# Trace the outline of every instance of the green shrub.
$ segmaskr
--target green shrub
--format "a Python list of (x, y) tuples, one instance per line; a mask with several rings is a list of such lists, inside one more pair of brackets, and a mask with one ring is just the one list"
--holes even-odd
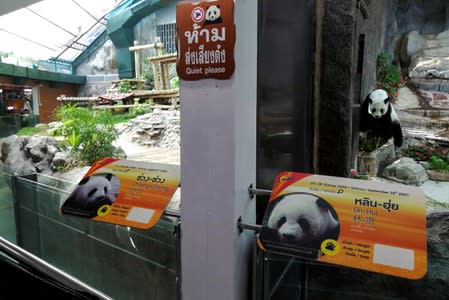
[(30, 136), (41, 132), (41, 128), (31, 127), (22, 127), (17, 133), (18, 136)]
[(392, 97), (397, 97), (398, 93), (398, 90), (402, 83), (401, 73), (395, 65), (391, 64), (391, 55), (385, 52), (381, 52), (378, 57), (377, 66), (377, 79), (379, 88), (383, 89)]
[(430, 169), (435, 170), (439, 170), (447, 172), (449, 172), (449, 159), (448, 157), (444, 158), (436, 156), (432, 156), (429, 161)]
[(111, 123), (116, 124), (126, 122), (136, 117), (144, 114), (149, 113), (153, 110), (147, 107), (137, 107), (132, 109), (130, 112), (126, 113), (116, 114), (112, 116), (112, 118)]
[(421, 146), (412, 146), (405, 150), (404, 153), (405, 156), (412, 158), (417, 161), (427, 161), (429, 164), (429, 169), (434, 170), (439, 170), (449, 172), (449, 158), (448, 149), (444, 147), (436, 145), (430, 144), (425, 144)]
[(442, 153), (440, 149), (434, 145), (430, 144), (425, 144), (421, 146), (412, 146), (405, 150), (404, 152), (405, 156), (412, 158), (417, 161), (429, 161), (433, 155), (438, 157), (442, 156)]
[(85, 108), (78, 108), (72, 105), (59, 106), (54, 114), (56, 119), (62, 122), (62, 124), (55, 134), (64, 136), (71, 147), (71, 155), (81, 164), (91, 165), (100, 158), (109, 157), (117, 157), (118, 153), (116, 148), (112, 144), (117, 137), (114, 131), (114, 126), (112, 120), (112, 114), (108, 111), (95, 111)]
[(176, 77), (171, 78), (170, 80), (170, 84), (172, 89), (176, 89), (179, 88), (179, 77), (176, 76)]
[(122, 93), (126, 93), (132, 89), (131, 83), (127, 81), (122, 81), (119, 86), (119, 92)]

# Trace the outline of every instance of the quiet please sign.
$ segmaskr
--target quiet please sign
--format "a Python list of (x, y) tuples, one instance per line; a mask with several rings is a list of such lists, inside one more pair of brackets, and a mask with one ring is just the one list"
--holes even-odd
[(234, 46), (236, 37), (236, 33), (233, 14), (234, 8), (234, 4), (233, 0), (220, 0), (216, 1), (207, 1), (192, 3), (181, 3), (177, 5), (176, 13), (177, 31), (178, 54), (177, 67), (178, 76), (184, 80), (197, 80), (209, 78), (222, 79), (227, 79), (231, 77), (234, 72), (235, 67), (234, 56)]

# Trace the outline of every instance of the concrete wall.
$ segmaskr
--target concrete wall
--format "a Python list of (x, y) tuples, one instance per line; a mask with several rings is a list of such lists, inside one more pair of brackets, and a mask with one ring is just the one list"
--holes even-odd
[(176, 21), (176, 6), (178, 2), (179, 1), (174, 1), (156, 12), (157, 25), (169, 24), (177, 22)]
[(107, 93), (108, 89), (112, 88), (112, 81), (120, 79), (117, 73), (109, 75), (86, 75), (86, 84), (79, 88), (78, 96), (82, 97), (86, 97), (97, 96)]
[[(157, 26), (160, 25), (176, 23), (176, 6), (179, 1), (173, 1), (173, 2), (142, 19), (134, 28), (135, 41), (136, 39), (141, 45), (146, 44), (154, 43), (157, 35)], [(153, 49), (141, 50), (141, 70), (144, 71), (150, 68), (149, 64), (145, 64), (143, 60), (148, 57), (156, 55), (156, 50)]]

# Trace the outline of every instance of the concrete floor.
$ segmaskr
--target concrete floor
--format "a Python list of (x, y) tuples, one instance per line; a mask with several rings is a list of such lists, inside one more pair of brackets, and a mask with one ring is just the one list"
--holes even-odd
[(430, 180), (420, 186), (420, 189), (423, 190), (427, 197), (428, 197), (438, 202), (444, 203), (445, 204), (449, 204), (449, 182), (432, 181)]

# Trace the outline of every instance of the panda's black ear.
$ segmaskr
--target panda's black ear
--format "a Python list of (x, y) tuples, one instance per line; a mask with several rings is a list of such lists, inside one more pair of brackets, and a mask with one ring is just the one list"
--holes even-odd
[(86, 177), (82, 179), (78, 185), (83, 185), (87, 183), (89, 181), (90, 177), (91, 176), (87, 177)]
[(220, 5), (216, 5), (218, 6), (216, 7), (220, 9)]
[(368, 96), (369, 103), (372, 104), (373, 102), (373, 100), (369, 97)]
[(316, 205), (320, 208), (324, 209), (328, 209), (329, 208), (329, 204), (324, 200), (320, 198), (317, 198), (316, 203)]
[(384, 104), (388, 104), (386, 103), (390, 102), (390, 98), (386, 98), (384, 101)]
[(113, 174), (109, 173), (104, 177), (109, 181), (111, 181), (112, 177), (112, 175)]

